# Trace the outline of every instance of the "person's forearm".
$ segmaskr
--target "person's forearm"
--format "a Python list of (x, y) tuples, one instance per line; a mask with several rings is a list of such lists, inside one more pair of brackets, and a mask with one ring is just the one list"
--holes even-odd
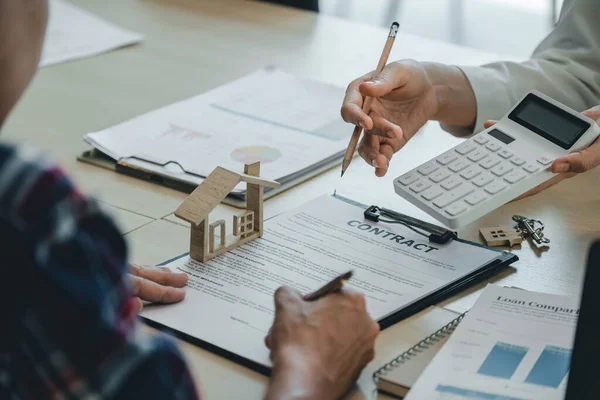
[(318, 371), (314, 368), (309, 367), (301, 355), (295, 356), (293, 353), (288, 356), (280, 357), (273, 362), (273, 371), (265, 400), (300, 400), (327, 399), (331, 396), (326, 393), (330, 388), (326, 383), (326, 376), (322, 371)]
[(456, 126), (471, 127), (474, 125), (477, 114), (477, 106), (474, 93), (468, 80), (464, 74), (458, 67), (436, 63), (423, 63), (428, 77), (435, 90), (438, 107), (433, 119), (448, 124)]

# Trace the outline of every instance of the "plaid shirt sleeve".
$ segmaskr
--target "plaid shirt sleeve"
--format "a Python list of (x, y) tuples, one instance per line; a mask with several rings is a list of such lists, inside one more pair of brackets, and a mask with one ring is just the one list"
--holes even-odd
[(197, 395), (192, 379), (181, 355), (174, 345), (164, 338), (145, 335), (139, 328), (127, 277), (126, 248), (122, 237), (110, 219), (102, 213), (94, 202), (82, 196), (60, 170), (43, 159), (38, 154), (19, 148), (0, 146), (0, 236), (3, 256), (0, 301), (9, 309), (7, 317), (3, 315), (0, 333), (0, 398), (29, 399), (69, 399), (73, 398), (122, 399), (144, 398), (195, 399)]

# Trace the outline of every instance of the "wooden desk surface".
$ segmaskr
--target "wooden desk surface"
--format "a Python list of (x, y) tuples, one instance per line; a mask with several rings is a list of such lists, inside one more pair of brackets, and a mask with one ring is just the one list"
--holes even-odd
[[(188, 250), (188, 228), (172, 221), (170, 215), (184, 198), (185, 194), (76, 162), (75, 157), (87, 148), (82, 139), (83, 134), (105, 128), (151, 110), (211, 89), (266, 65), (274, 65), (295, 74), (344, 86), (352, 79), (374, 68), (386, 35), (385, 30), (291, 9), (243, 0), (72, 0), (76, 4), (126, 28), (143, 33), (147, 37), (143, 44), (92, 58), (43, 68), (3, 129), (3, 138), (31, 144), (47, 151), (67, 169), (83, 189), (110, 205), (130, 243), (132, 260), (145, 263), (157, 263)], [(477, 241), (479, 227), (509, 224), (514, 213), (539, 218), (547, 224), (546, 232), (552, 243), (547, 251), (536, 250), (528, 243), (513, 251), (522, 259), (512, 269), (494, 279), (500, 284), (553, 293), (572, 294), (579, 293), (587, 245), (596, 237), (600, 237), (600, 171), (595, 170), (561, 184), (535, 197), (506, 205), (459, 232), (462, 237)], [(382, 205), (424, 219), (430, 218), (394, 194), (392, 187), (393, 178), (455, 144), (460, 140), (443, 132), (437, 124), (429, 124), (394, 158), (388, 177), (375, 179), (371, 168), (357, 158), (343, 179), (335, 169), (268, 201), (265, 208), (266, 215), (273, 215), (325, 193), (337, 192), (365, 203)], [(208, 398), (261, 398), (266, 382), (264, 377), (191, 345), (183, 344), (195, 376), (202, 377)], [(458, 64), (479, 64), (504, 57), (402, 34), (398, 38), (391, 59), (411, 58)], [(403, 348), (402, 323), (382, 333), (378, 343), (380, 349)], [(444, 303), (449, 310), (463, 311), (473, 304), (481, 285)], [(363, 393), (371, 393), (370, 378), (365, 373), (360, 381)], [(231, 208), (220, 206), (217, 213), (231, 213)], [(382, 353), (377, 363), (394, 355)]]

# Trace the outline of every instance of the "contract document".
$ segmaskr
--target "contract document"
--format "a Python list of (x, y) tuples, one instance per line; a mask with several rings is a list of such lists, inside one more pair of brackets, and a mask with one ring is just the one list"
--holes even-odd
[(420, 377), (407, 396), (405, 400), (451, 400), (474, 399), (515, 400), (560, 400), (564, 399), (579, 308), (579, 298), (546, 294), (489, 285), (483, 292), (473, 308), (467, 315), (442, 349)]
[(347, 285), (366, 296), (367, 310), (374, 319), (381, 320), (428, 296), (453, 282), (461, 279), (501, 256), (503, 252), (456, 241), (443, 245), (431, 243), (424, 237), (403, 226), (373, 222), (363, 218), (364, 207), (340, 197), (322, 196), (296, 209), (279, 215), (265, 222), (264, 236), (203, 264), (184, 256), (168, 264), (172, 270), (186, 272), (189, 276), (186, 299), (178, 304), (147, 307), (142, 313), (143, 317), (210, 344), (229, 354), (233, 354), (267, 368), (270, 364), (268, 351), (263, 341), (271, 326), (274, 316), (273, 294), (282, 285), (293, 287), (303, 293), (312, 292), (341, 273), (353, 270), (354, 276)]
[(66, 1), (60, 0), (49, 0), (49, 18), (45, 42), (43, 48), (40, 64), (41, 67), (99, 54), (110, 50), (137, 43), (143, 39), (142, 35), (120, 28)]

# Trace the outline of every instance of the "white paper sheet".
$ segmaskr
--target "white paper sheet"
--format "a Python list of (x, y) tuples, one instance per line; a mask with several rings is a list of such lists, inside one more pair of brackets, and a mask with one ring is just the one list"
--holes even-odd
[(305, 293), (313, 291), (338, 275), (351, 269), (356, 271), (348, 286), (365, 293), (367, 301), (367, 308), (372, 317), (379, 320), (456, 280), (498, 257), (498, 252), (458, 242), (441, 245), (429, 243), (427, 239), (402, 226), (371, 222), (363, 218), (364, 209), (330, 196), (322, 196), (297, 209), (280, 215), (266, 222), (263, 237), (223, 255), (205, 264), (184, 257), (170, 264), (171, 269), (189, 273), (189, 281), (185, 301), (174, 305), (149, 307), (142, 312), (143, 316), (264, 365), (269, 366), (268, 352), (262, 342), (273, 320), (273, 294), (278, 287), (285, 285), (291, 286)]
[(120, 28), (88, 12), (81, 9), (66, 1), (60, 0), (49, 0), (49, 19), (46, 37), (40, 64), (41, 67), (95, 55), (128, 45), (139, 43), (143, 39), (142, 35)]
[(446, 344), (421, 376), (405, 400), (463, 400), (467, 399), (498, 400), (528, 400), (532, 399), (557, 400), (564, 398), (579, 307), (579, 299), (574, 297), (552, 295), (489, 285)]
[(319, 162), (342, 153), (347, 145), (349, 129), (339, 116), (339, 107), (344, 95), (343, 88), (298, 78), (275, 69), (264, 69), (204, 94), (160, 109), (103, 131), (86, 135), (84, 140), (116, 160), (133, 157), (152, 162), (158, 166), (176, 164), (185, 172), (204, 177), (208, 176), (216, 166), (220, 166), (238, 171), (243, 169), (243, 164), (261, 160), (261, 176), (279, 180), (284, 177), (312, 167)]

